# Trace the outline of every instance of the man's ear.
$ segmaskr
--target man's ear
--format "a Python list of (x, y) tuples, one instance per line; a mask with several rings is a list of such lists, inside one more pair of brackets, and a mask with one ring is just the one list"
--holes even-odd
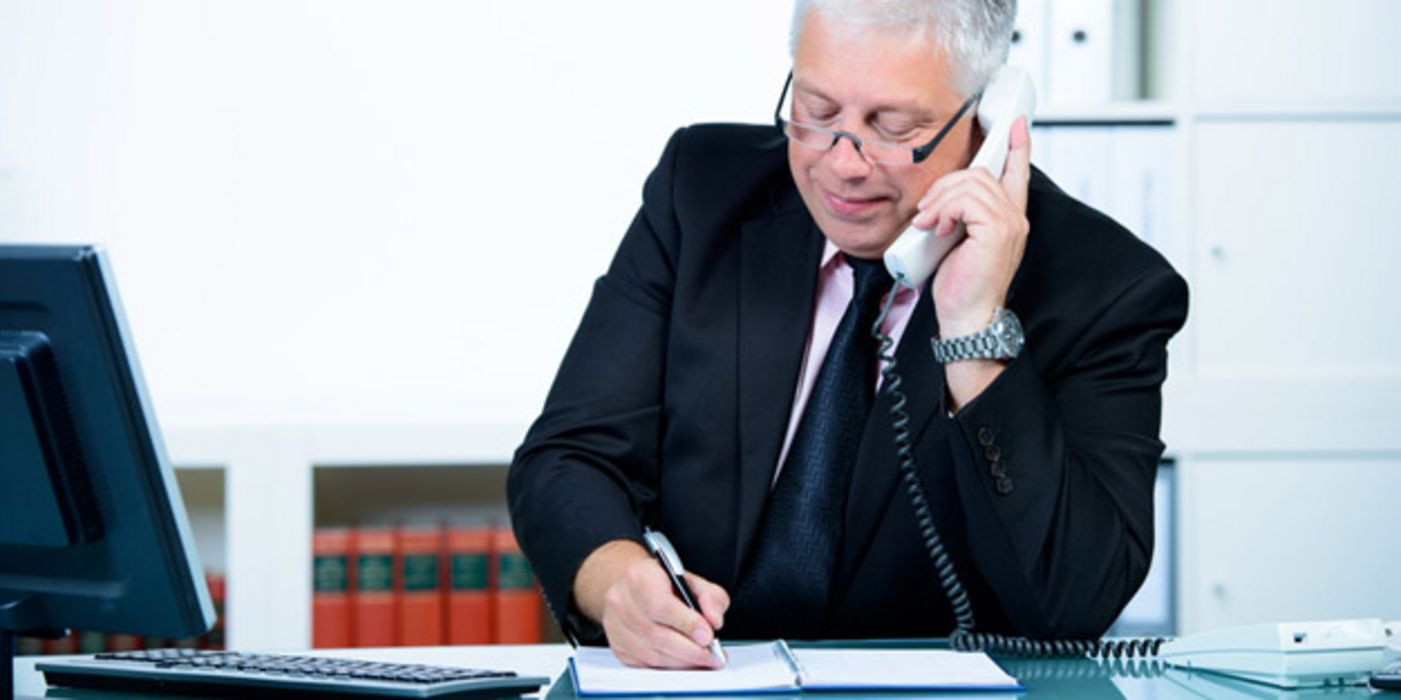
[(964, 167), (967, 167), (972, 161), (979, 148), (982, 146), (986, 136), (979, 120), (974, 116), (969, 120), (970, 124), (970, 137), (968, 141), (968, 146), (963, 161)]

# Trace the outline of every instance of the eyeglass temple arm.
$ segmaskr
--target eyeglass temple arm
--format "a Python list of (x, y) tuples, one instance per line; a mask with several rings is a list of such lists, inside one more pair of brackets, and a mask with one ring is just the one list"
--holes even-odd
[(782, 107), (793, 79), (793, 74), (790, 69), (786, 79), (777, 104), (774, 111), (774, 122), (777, 127), (781, 129), (784, 121), (782, 117)]
[(956, 125), (965, 113), (982, 95), (984, 91), (980, 90), (967, 98), (956, 113), (941, 129), (932, 140), (923, 146), (913, 149), (916, 155), (915, 163), (922, 162), (945, 137), (950, 130)]

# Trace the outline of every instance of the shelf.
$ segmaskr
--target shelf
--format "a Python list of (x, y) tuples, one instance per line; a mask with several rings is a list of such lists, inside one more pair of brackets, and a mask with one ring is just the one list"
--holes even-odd
[(225, 469), (226, 465), (221, 463), (207, 462), (180, 462), (171, 464), (177, 475), (186, 472), (215, 472)]
[(1049, 104), (1037, 106), (1034, 123), (1039, 126), (1078, 125), (1126, 125), (1141, 124), (1170, 125), (1176, 123), (1182, 116), (1179, 108), (1175, 103), (1156, 100), (1135, 100), (1096, 104)]
[(1371, 100), (1348, 99), (1331, 101), (1321, 100), (1285, 100), (1213, 101), (1198, 103), (1191, 111), (1191, 115), (1199, 121), (1274, 120), (1284, 121), (1297, 120), (1339, 120), (1343, 121), (1394, 120), (1401, 119), (1401, 100), (1383, 98)]
[(315, 466), (312, 476), (314, 527), (407, 525), (412, 526), (438, 525), (445, 522), (462, 525), (506, 524), (510, 520), (505, 505), (506, 499), (505, 486), (507, 465), (481, 465), (431, 466), (403, 464), (388, 466), (362, 466), (352, 469)]
[(191, 530), (202, 567), (206, 571), (226, 573), (226, 515), (224, 474), (219, 470), (196, 469), (192, 470), (176, 470), (176, 478), (184, 503)]
[(526, 433), (527, 423), (442, 423), (385, 425), (277, 424), (220, 427), (172, 424), (163, 429), (172, 463), (179, 469), (209, 469), (260, 459), (271, 451), (310, 465), (329, 468), (366, 467), (376, 468), (396, 464), (458, 466), (507, 464)]

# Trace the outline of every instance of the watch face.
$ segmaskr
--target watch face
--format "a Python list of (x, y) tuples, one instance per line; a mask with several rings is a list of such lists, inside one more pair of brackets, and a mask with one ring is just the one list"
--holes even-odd
[(1012, 312), (1004, 310), (998, 316), (994, 324), (994, 332), (1004, 350), (1015, 356), (1025, 343), (1024, 335), (1018, 318)]

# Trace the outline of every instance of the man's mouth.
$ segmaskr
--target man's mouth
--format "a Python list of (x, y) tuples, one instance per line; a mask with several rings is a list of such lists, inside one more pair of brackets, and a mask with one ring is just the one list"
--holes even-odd
[(867, 214), (882, 204), (888, 201), (888, 197), (878, 196), (862, 196), (851, 194), (842, 195), (823, 189), (822, 194), (827, 207), (835, 214), (845, 217), (859, 217)]

